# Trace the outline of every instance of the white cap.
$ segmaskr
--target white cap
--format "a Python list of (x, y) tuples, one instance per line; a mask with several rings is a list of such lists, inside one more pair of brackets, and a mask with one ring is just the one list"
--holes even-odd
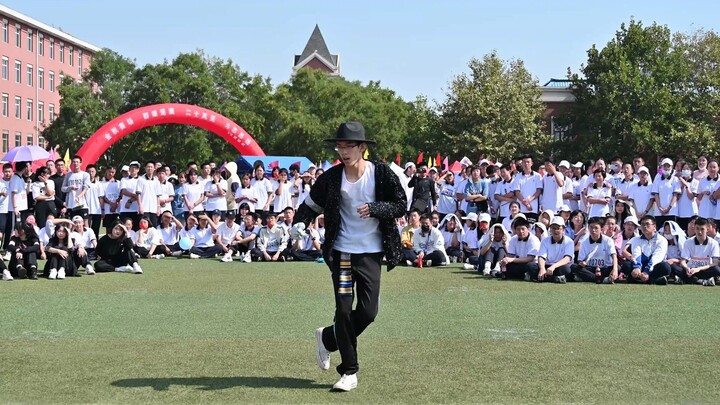
[(435, 167), (430, 167), (428, 171), (435, 171), (437, 174), (438, 170), (436, 167)]
[(469, 213), (468, 212), (467, 216), (461, 218), (464, 220), (470, 220), (476, 222), (478, 221), (478, 216), (476, 213), (473, 212)]
[(495, 162), (495, 165), (498, 169), (503, 167), (503, 164), (499, 162)]
[(141, 166), (139, 162), (137, 161), (132, 161), (130, 164), (130, 166), (135, 165), (139, 167)]
[(81, 216), (77, 215), (72, 218), (72, 222), (84, 222), (84, 220)]
[(644, 172), (647, 174), (649, 174), (649, 171), (647, 167), (646, 166), (642, 166), (637, 170), (638, 174)]
[(482, 159), (481, 161), (480, 159), (479, 165), (482, 166), (483, 164), (488, 165), (491, 163), (486, 159)]
[(553, 218), (550, 224), (550, 226), (555, 225), (562, 226), (560, 227), (565, 227), (565, 222), (562, 217), (557, 216)]
[(629, 216), (625, 218), (624, 223), (631, 223), (639, 227), (640, 225), (638, 220), (637, 217), (633, 216)]
[(539, 228), (543, 230), (543, 232), (547, 232), (547, 229), (545, 225), (541, 222), (537, 222), (532, 225), (536, 228)]
[(123, 165), (121, 169), (121, 173), (123, 171), (129, 171), (129, 166), (127, 165)]
[(491, 217), (489, 214), (485, 213), (481, 213), (478, 218), (478, 222), (485, 222), (490, 223), (491, 221)]
[(583, 164), (582, 162), (577, 162), (573, 165), (571, 166), (574, 168), (582, 168)]
[(545, 210), (540, 214), (547, 214), (550, 220), (552, 220), (555, 216), (555, 212), (549, 209)]
[(415, 168), (415, 164), (412, 162), (407, 162), (404, 167), (406, 170), (411, 167)]
[(567, 204), (563, 204), (560, 208), (558, 212), (572, 212), (570, 208)]
[(661, 162), (661, 166), (668, 165), (672, 166), (673, 165), (673, 161), (672, 160), (668, 158), (664, 158)]
[(558, 165), (558, 167), (561, 167), (570, 168), (570, 163), (566, 160), (562, 160)]
[(308, 170), (312, 168), (316, 168), (316, 164), (315, 166), (312, 162), (308, 167)]

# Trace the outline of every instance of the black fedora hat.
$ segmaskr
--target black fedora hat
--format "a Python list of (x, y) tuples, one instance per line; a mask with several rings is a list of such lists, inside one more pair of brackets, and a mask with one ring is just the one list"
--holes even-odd
[(354, 121), (347, 122), (341, 123), (335, 134), (334, 138), (325, 139), (325, 142), (350, 141), (357, 142), (362, 142), (374, 144), (376, 141), (365, 139), (365, 131), (363, 126), (360, 122)]

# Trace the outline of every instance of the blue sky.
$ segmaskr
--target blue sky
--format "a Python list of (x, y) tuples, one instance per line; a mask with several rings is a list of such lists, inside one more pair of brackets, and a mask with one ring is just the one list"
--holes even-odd
[(349, 80), (378, 81), (409, 101), (420, 93), (441, 102), (452, 77), (467, 70), (467, 63), (473, 56), (478, 58), (495, 49), (502, 59), (522, 59), (531, 73), (541, 84), (553, 77), (564, 77), (568, 67), (576, 71), (586, 59), (586, 52), (594, 43), (601, 47), (609, 41), (622, 23), (634, 18), (648, 24), (655, 22), (668, 26), (674, 32), (689, 32), (700, 28), (719, 31), (720, 2), (706, 1), (613, 1), (594, 2), (572, 1), (412, 1), (274, 1), (206, 1), (127, 0), (121, 1), (73, 0), (0, 0), (2, 4), (69, 33), (100, 47), (108, 47), (142, 64), (171, 60), (179, 53), (203, 49), (207, 55), (233, 60), (245, 71), (270, 77), (275, 85), (289, 79), (294, 55), (301, 52), (315, 25), (319, 24), (331, 52), (340, 55), (341, 73)]

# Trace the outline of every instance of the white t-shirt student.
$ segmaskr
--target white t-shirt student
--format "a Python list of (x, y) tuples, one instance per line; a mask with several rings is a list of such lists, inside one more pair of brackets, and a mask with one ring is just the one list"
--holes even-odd
[(720, 246), (714, 238), (707, 237), (705, 243), (701, 244), (697, 241), (696, 236), (695, 236), (686, 240), (683, 246), (681, 256), (683, 259), (687, 260), (687, 266), (692, 269), (693, 268), (710, 265), (712, 264), (713, 258), (720, 258)]
[(90, 183), (90, 186), (85, 196), (86, 203), (89, 211), (87, 212), (91, 215), (100, 215), (102, 214), (100, 202), (99, 197), (103, 195), (103, 191), (104, 187), (102, 183), (96, 179), (96, 181)]
[[(652, 186), (652, 192), (656, 200), (656, 205), (663, 208), (667, 209), (671, 203), (672, 199), (675, 194), (679, 195), (681, 192), (681, 184), (679, 180), (676, 176), (670, 175), (669, 178), (659, 177), (658, 176)], [(673, 216), (678, 216), (678, 209), (677, 202), (670, 207), (670, 211), (664, 215)], [(659, 209), (657, 214), (660, 215)]]
[[(120, 196), (120, 183), (115, 180), (110, 181), (102, 181), (101, 183), (102, 187), (100, 195), (104, 197), (106, 201), (116, 202)], [(111, 207), (109, 203), (105, 203), (103, 208), (105, 214), (116, 214), (120, 212), (120, 206), (117, 207), (116, 210), (111, 212)]]
[(219, 237), (221, 242), (224, 246), (228, 246), (231, 242), (235, 240), (237, 235), (240, 230), (240, 225), (234, 222), (233, 222), (231, 226), (227, 226), (227, 222), (222, 222), (218, 227), (216, 233)]
[(4, 214), (8, 213), (8, 201), (10, 196), (9, 187), (9, 181), (3, 180), (5, 179), (0, 178), (0, 193), (5, 193), (5, 195), (0, 194), (0, 214)]
[(696, 178), (692, 178), (688, 183), (688, 189), (683, 187), (681, 182), (681, 195), (678, 200), (677, 205), (678, 211), (677, 215), (681, 218), (689, 218), (695, 215), (698, 215), (698, 210), (697, 199), (693, 196), (692, 198), (688, 197), (687, 192), (689, 188), (690, 193), (697, 194), (699, 182)]
[(171, 223), (169, 227), (163, 227), (159, 224), (157, 227), (159, 234), (159, 239), (160, 244), (163, 244), (167, 246), (171, 246), (178, 242), (180, 237), (180, 232), (177, 228), (176, 224)]
[[(187, 197), (187, 198), (190, 203), (194, 203), (198, 201), (202, 198), (204, 190), (203, 186), (199, 181), (195, 184), (188, 183), (190, 182), (184, 184), (182, 194)], [(202, 202), (193, 208), (192, 212), (196, 213), (204, 211), (204, 208)], [(183, 208), (185, 212), (189, 211), (187, 205), (184, 205)]]
[(612, 239), (602, 233), (600, 240), (595, 242), (591, 241), (589, 236), (582, 239), (580, 246), (578, 257), (578, 262), (585, 262), (588, 267), (598, 267), (603, 268), (613, 266), (613, 258), (617, 253)]
[(140, 195), (143, 211), (145, 213), (156, 214), (158, 209), (158, 205), (157, 201), (158, 197), (161, 193), (159, 182), (156, 177), (148, 179), (146, 175), (142, 175), (138, 179), (135, 192)]
[(281, 189), (279, 195), (276, 194), (273, 203), (273, 211), (277, 213), (282, 212), (285, 208), (289, 207), (293, 207), (293, 203), (294, 185), (290, 180), (286, 180), (285, 182), (281, 183), (279, 181), (273, 182), (272, 186), (273, 188), (273, 192), (279, 188)]
[(25, 180), (17, 174), (13, 174), (9, 184), (8, 197), (8, 212), (12, 214), (15, 210), (20, 211), (24, 211), (28, 209), (27, 193)]
[(213, 237), (214, 234), (212, 229), (209, 226), (203, 229), (199, 229), (195, 226), (190, 232), (190, 238), (195, 240), (194, 247), (198, 247), (205, 248), (214, 246), (214, 242)]
[(533, 262), (537, 263), (537, 256), (538, 258), (541, 243), (535, 235), (530, 234), (526, 240), (522, 241), (519, 239), (518, 235), (514, 235), (510, 240), (508, 247), (508, 254), (518, 258), (524, 258), (530, 256), (535, 256)]
[[(518, 190), (516, 183), (512, 179), (509, 181), (502, 180), (498, 182), (496, 186), (494, 195), (504, 196), (509, 193)], [(511, 201), (497, 201), (499, 205), (499, 216), (506, 218), (510, 216), (510, 207)]]
[[(652, 185), (648, 184), (646, 185), (642, 185), (638, 182), (629, 187), (629, 199), (633, 202), (636, 212), (639, 214), (645, 211), (652, 197)], [(649, 211), (645, 212), (646, 215), (654, 215), (654, 204)]]
[(269, 196), (269, 192), (271, 195), (275, 191), (272, 184), (269, 179), (265, 178), (260, 180), (253, 178), (251, 182), (251, 187), (254, 188), (256, 192), (255, 197), (257, 198), (257, 202), (255, 204), (255, 210), (265, 210), (265, 205), (270, 197)]
[(463, 233), (462, 240), (462, 244), (467, 246), (467, 248), (472, 250), (479, 249), (479, 239), (477, 233), (477, 229), (469, 229)]
[(349, 253), (375, 253), (383, 251), (382, 242), (382, 234), (380, 230), (380, 221), (375, 217), (361, 218), (356, 209), (370, 201), (376, 201), (375, 188), (375, 165), (371, 162), (367, 162), (366, 167), (361, 177), (355, 182), (348, 181), (343, 169), (341, 188), (340, 224), (337, 238), (333, 247), (339, 251)]
[(255, 247), (255, 242), (260, 232), (261, 227), (255, 225), (250, 228), (246, 227), (245, 223), (240, 225), (238, 230), (241, 234), (241, 239), (247, 238), (252, 234), (256, 234), (256, 239), (249, 242), (248, 249), (251, 249)]
[[(207, 197), (206, 202), (206, 211), (212, 211), (216, 210), (225, 211), (227, 210), (227, 200), (225, 196), (218, 196), (214, 197)], [(205, 183), (204, 191), (209, 193), (216, 194), (218, 193), (218, 184), (213, 181), (209, 181)], [(219, 184), (220, 188), (226, 192), (228, 191), (228, 185), (226, 179), (220, 179)]]
[(82, 192), (84, 190), (90, 188), (90, 178), (88, 173), (84, 171), (76, 172), (70, 172), (65, 175), (62, 186), (61, 191), (66, 193), (66, 205), (67, 209), (82, 208), (87, 208), (86, 203), (85, 196), (78, 201), (78, 197)]
[(560, 175), (564, 180), (563, 186), (559, 186), (556, 178), (554, 175), (546, 174), (542, 179), (543, 191), (540, 197), (541, 203), (543, 210), (551, 210), (556, 214), (563, 204), (563, 192), (565, 183), (568, 181), (562, 174)]
[(591, 184), (587, 189), (587, 198), (608, 199), (608, 201), (606, 204), (596, 203), (588, 203), (590, 208), (588, 216), (591, 217), (605, 217), (609, 212), (609, 200), (611, 196), (611, 188), (604, 185), (601, 187), (596, 187), (596, 184)]
[(573, 240), (563, 234), (562, 239), (558, 244), (554, 241), (552, 236), (546, 237), (541, 241), (539, 250), (538, 257), (542, 257), (546, 260), (546, 264), (549, 266), (559, 262), (561, 260), (566, 256), (572, 260), (574, 257), (574, 244)]
[[(702, 196), (698, 209), (698, 216), (705, 218), (714, 218), (716, 206), (711, 200), (711, 195), (717, 187), (719, 177), (714, 179), (707, 177), (700, 179), (698, 186), (697, 194)], [(703, 195), (706, 191), (710, 195)]]
[(76, 231), (72, 231), (70, 235), (73, 241), (73, 245), (77, 248), (82, 247), (86, 249), (89, 248), (93, 248), (92, 241), (97, 241), (97, 239), (93, 229), (89, 228), (84, 228), (84, 231), (81, 233)]
[(539, 173), (532, 171), (530, 174), (526, 175), (522, 172), (517, 174), (514, 180), (517, 184), (517, 188), (521, 195), (518, 200), (521, 206), (521, 213), (538, 213), (539, 202), (538, 198), (534, 199), (530, 204), (533, 209), (529, 209), (522, 203), (522, 199), (529, 198), (535, 194), (537, 190), (543, 188), (543, 182)]
[[(120, 191), (124, 190), (131, 193), (135, 193), (137, 188), (138, 178), (124, 177), (120, 182)], [(132, 201), (129, 207), (125, 207), (130, 197), (123, 195), (120, 204), (119, 213), (133, 212), (138, 213), (138, 204), (136, 199)]]

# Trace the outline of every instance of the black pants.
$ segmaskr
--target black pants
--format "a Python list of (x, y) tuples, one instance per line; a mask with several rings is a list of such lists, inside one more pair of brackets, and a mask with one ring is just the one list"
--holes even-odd
[(709, 269), (697, 272), (692, 276), (688, 276), (683, 268), (678, 264), (671, 265), (672, 273), (677, 277), (683, 280), (684, 283), (689, 284), (695, 284), (702, 280), (708, 279), (720, 276), (720, 268), (717, 266), (711, 266)]
[(307, 250), (303, 251), (292, 251), (291, 255), (295, 261), (314, 261), (322, 256), (322, 252), (318, 250)]
[[(423, 261), (431, 260), (431, 266), (437, 266), (441, 265), (446, 264), (446, 259), (444, 254), (440, 250), (436, 250), (432, 252), (424, 255)], [(418, 260), (418, 255), (412, 250), (408, 249), (409, 252), (406, 255), (410, 261), (414, 263)]]
[[(324, 328), (322, 335), (323, 344), (330, 352), (339, 350), (342, 362), (335, 368), (339, 374), (354, 374), (358, 372), (359, 368), (357, 356), (357, 337), (374, 321), (379, 309), (379, 300), (382, 253), (358, 254), (346, 254), (333, 250), (332, 257), (328, 264), (331, 271), (331, 275), (335, 292), (335, 324)], [(353, 310), (353, 302), (357, 294), (357, 305)]]
[(44, 201), (36, 201), (35, 206), (35, 213), (36, 221), (37, 225), (41, 228), (46, 225), (48, 215), (51, 214), (57, 218), (58, 216), (58, 212), (54, 200), (48, 200)]
[(457, 262), (462, 262), (463, 252), (462, 254), (462, 249), (459, 247), (446, 247), (446, 252), (449, 258), (450, 257), (455, 257)]
[(191, 254), (195, 254), (203, 258), (212, 258), (219, 254), (223, 253), (223, 248), (219, 245), (214, 245), (210, 247), (193, 247), (189, 250)]
[[(649, 282), (652, 283), (656, 280), (661, 277), (670, 275), (672, 270), (670, 264), (664, 261), (654, 265), (652, 270), (649, 274)], [(634, 263), (631, 261), (627, 261), (622, 265), (621, 271), (625, 274), (626, 278), (629, 282), (642, 282), (638, 279), (634, 279), (631, 275), (633, 268)]]
[(21, 273), (23, 272), (26, 274), (37, 273), (37, 252), (31, 252), (29, 253), (23, 253), (22, 259), (18, 260), (15, 254), (12, 253), (8, 268), (10, 272), (13, 277), (23, 278)]
[(150, 253), (148, 248), (142, 246), (138, 246), (137, 245), (133, 246), (133, 251), (138, 254), (141, 258), (148, 258)]
[[(14, 228), (16, 224), (21, 222), (24, 223), (29, 215), (33, 214), (32, 210), (31, 209), (20, 211), (20, 216), (19, 218), (15, 216), (14, 212), (10, 211), (8, 214), (8, 218), (5, 229), (3, 244), (3, 249), (7, 250), (10, 240), (13, 234)], [(8, 198), (12, 198), (10, 195)]]
[[(556, 268), (553, 272), (552, 276), (546, 275), (543, 281), (552, 281), (554, 277), (563, 276), (567, 276), (572, 273), (570, 264), (566, 264)], [(531, 279), (533, 281), (538, 281), (539, 270), (539, 265), (530, 271)], [(545, 267), (546, 269), (552, 265), (552, 263), (546, 263)]]
[(687, 232), (687, 229), (691, 219), (690, 217), (685, 218), (679, 217), (677, 217), (677, 222), (684, 231)]
[(97, 239), (99, 239), (99, 234), (100, 228), (102, 221), (102, 215), (98, 214), (93, 214), (89, 215), (89, 220), (91, 229), (93, 230)]
[(120, 267), (133, 264), (137, 262), (133, 249), (133, 243), (129, 238), (125, 238), (122, 242), (122, 247), (119, 253), (114, 256), (100, 259), (96, 262), (94, 267), (96, 272), (114, 272), (117, 267)]
[(49, 277), (49, 269), (55, 269), (57, 270), (61, 268), (65, 269), (66, 276), (77, 276), (77, 266), (74, 265), (73, 260), (73, 253), (70, 253), (66, 258), (62, 258), (59, 254), (48, 254), (48, 259), (44, 268), (44, 277)]
[(503, 274), (503, 279), (524, 279), (526, 273), (530, 273), (531, 277), (534, 273), (536, 279), (539, 271), (538, 264), (534, 262), (524, 263), (525, 264), (511, 263), (507, 264), (506, 270)]
[(571, 269), (576, 281), (591, 282), (601, 282), (604, 278), (609, 277), (612, 271), (612, 267), (603, 267), (599, 269), (601, 274), (599, 280), (597, 279), (594, 267), (587, 267), (589, 266), (582, 267), (576, 264), (572, 264)]

